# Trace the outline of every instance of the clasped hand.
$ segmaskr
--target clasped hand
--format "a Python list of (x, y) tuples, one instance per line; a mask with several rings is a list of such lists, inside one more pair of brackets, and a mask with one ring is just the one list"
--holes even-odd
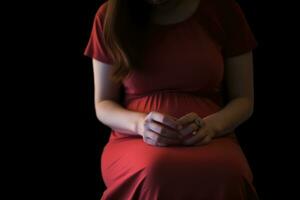
[[(198, 146), (207, 144), (211, 142), (214, 137), (216, 133), (215, 125), (201, 118), (197, 113), (191, 112), (179, 118), (174, 117), (169, 115), (154, 111), (152, 111), (146, 115), (146, 116), (142, 121), (143, 128), (140, 134), (143, 136), (143, 141), (151, 145), (160, 146), (189, 145), (196, 145)], [(195, 123), (195, 119), (199, 119), (201, 123), (201, 128)]]

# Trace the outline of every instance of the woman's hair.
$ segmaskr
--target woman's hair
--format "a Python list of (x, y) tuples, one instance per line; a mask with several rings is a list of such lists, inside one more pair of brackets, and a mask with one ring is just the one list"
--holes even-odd
[(108, 0), (107, 5), (103, 26), (104, 41), (107, 52), (111, 56), (113, 63), (116, 67), (116, 71), (112, 75), (112, 80), (116, 82), (122, 81), (130, 71), (132, 69), (136, 69), (142, 67), (142, 63), (144, 50), (143, 49), (149, 33), (148, 28), (150, 16), (151, 9), (151, 5), (144, 0)]

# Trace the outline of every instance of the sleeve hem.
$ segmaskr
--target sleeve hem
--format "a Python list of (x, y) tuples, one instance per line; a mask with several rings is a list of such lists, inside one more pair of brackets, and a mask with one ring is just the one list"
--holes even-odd
[(257, 48), (258, 44), (256, 41), (255, 42), (248, 46), (248, 47), (241, 49), (232, 50), (229, 52), (223, 52), (223, 55), (225, 58), (237, 56), (251, 51)]
[(90, 58), (95, 59), (106, 64), (113, 65), (113, 62), (105, 57), (104, 57), (97, 55), (92, 54), (88, 52), (84, 52), (84, 53), (83, 55)]

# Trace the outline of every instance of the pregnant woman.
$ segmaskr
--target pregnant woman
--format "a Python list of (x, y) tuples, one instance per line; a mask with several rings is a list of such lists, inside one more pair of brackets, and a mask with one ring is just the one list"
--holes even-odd
[[(92, 32), (84, 54), (92, 58), (94, 78), (95, 109), (98, 120), (111, 128), (109, 140), (105, 146), (101, 158), (101, 170), (106, 189), (102, 195), (101, 200), (257, 200), (258, 196), (252, 182), (252, 172), (235, 136), (235, 129), (253, 114), (253, 65), (252, 50), (258, 45), (238, 3), (233, 0), (110, 0), (101, 4), (95, 16)], [(124, 91), (124, 99), (120, 94)]]

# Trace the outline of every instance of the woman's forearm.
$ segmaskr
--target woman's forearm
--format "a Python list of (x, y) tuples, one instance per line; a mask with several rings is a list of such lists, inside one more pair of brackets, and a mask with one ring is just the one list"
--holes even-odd
[(235, 128), (248, 119), (252, 115), (253, 109), (253, 101), (251, 101), (247, 98), (238, 98), (231, 100), (223, 109), (215, 113), (204, 118), (203, 120), (213, 124), (216, 130), (216, 134), (215, 137), (217, 137), (225, 135), (232, 132)]
[(118, 103), (114, 101), (110, 100), (105, 100), (95, 104), (96, 114), (99, 121), (100, 121), (107, 126), (108, 126), (113, 130), (123, 133), (131, 135), (140, 135), (140, 121), (148, 114), (146, 113), (131, 111), (123, 107)]

